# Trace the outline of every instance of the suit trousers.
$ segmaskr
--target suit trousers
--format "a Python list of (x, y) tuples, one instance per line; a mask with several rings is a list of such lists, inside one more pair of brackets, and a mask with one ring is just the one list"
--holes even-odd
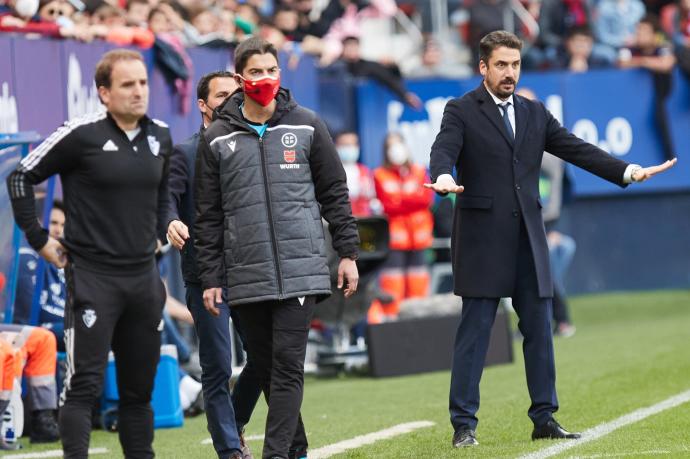
[[(236, 414), (233, 404), (229, 386), (232, 373), (231, 357), (232, 353), (229, 323), (230, 317), (230, 308), (224, 303), (217, 306), (221, 314), (216, 318), (206, 310), (203, 304), (203, 292), (200, 285), (188, 283), (186, 287), (186, 302), (194, 320), (195, 329), (199, 339), (199, 358), (202, 371), (201, 379), (208, 429), (219, 459), (226, 459), (234, 452), (240, 449), (239, 431), (236, 422)], [(248, 410), (250, 415), (259, 397), (260, 391), (257, 383), (253, 392), (246, 393), (243, 400), (250, 405)]]
[[(555, 386), (555, 366), (551, 327), (552, 309), (552, 298), (539, 298), (535, 266), (526, 229), (522, 223), (516, 262), (517, 268), (512, 299), (514, 308), (519, 318), (518, 327), (524, 338), (523, 349), (528, 388), (531, 403), (528, 414), (535, 425), (540, 426), (549, 421), (558, 408), (558, 404)], [(476, 415), (480, 402), (479, 386), (499, 298), (463, 298), (461, 318), (455, 341), (449, 402), (451, 422), (455, 430), (476, 429), (478, 421)]]

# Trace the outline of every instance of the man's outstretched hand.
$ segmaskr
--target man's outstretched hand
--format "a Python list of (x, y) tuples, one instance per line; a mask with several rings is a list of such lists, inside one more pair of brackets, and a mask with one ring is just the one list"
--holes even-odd
[(456, 184), (452, 176), (448, 175), (443, 175), (438, 177), (435, 183), (425, 183), (424, 187), (434, 190), (435, 192), (444, 194), (449, 193), (454, 193), (458, 194), (464, 192), (464, 187)]
[(673, 158), (675, 159), (665, 161), (663, 164), (635, 170), (631, 175), (632, 180), (635, 182), (643, 182), (655, 175), (665, 171), (669, 169), (675, 165), (677, 161), (677, 158)]

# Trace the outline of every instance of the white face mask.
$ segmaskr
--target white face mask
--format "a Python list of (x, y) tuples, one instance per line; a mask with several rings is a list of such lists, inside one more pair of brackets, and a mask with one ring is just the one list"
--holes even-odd
[(347, 145), (345, 146), (341, 146), (337, 147), (337, 151), (343, 164), (354, 163), (358, 161), (360, 155), (360, 151), (359, 147), (351, 145)]
[(409, 158), (409, 152), (406, 146), (402, 143), (397, 142), (389, 146), (387, 154), (389, 162), (394, 165), (400, 166), (408, 162)]
[(17, 0), (14, 6), (14, 8), (18, 15), (23, 18), (28, 18), (32, 17), (37, 13), (39, 6), (39, 0)]

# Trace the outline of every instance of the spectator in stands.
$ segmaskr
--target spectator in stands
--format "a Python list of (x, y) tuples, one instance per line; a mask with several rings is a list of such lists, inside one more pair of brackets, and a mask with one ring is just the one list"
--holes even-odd
[(463, 78), (471, 76), (472, 72), (469, 66), (457, 62), (453, 62), (448, 59), (444, 59), (443, 50), (439, 42), (433, 39), (429, 39), (425, 41), (422, 51), (421, 60), (410, 66), (406, 76), (413, 78), (438, 77), (449, 78)]
[(361, 21), (365, 19), (372, 19), (376, 18), (381, 19), (393, 17), (398, 10), (394, 0), (346, 0), (339, 2), (343, 9), (340, 15), (331, 25), (328, 30), (327, 34), (323, 36), (324, 43), (324, 47), (320, 62), (320, 66), (327, 66), (331, 64), (341, 56), (343, 52), (343, 41), (349, 37), (357, 37), (361, 35)]
[(148, 27), (148, 18), (151, 11), (151, 4), (146, 0), (128, 0), (126, 7), (126, 20), (128, 25), (146, 28)]
[(360, 155), (360, 147), (358, 135), (352, 131), (344, 131), (335, 136), (335, 145), (347, 176), (347, 183), (351, 205), (352, 205), (352, 212), (355, 217), (364, 217), (372, 215), (372, 208), (377, 211), (380, 210), (380, 203), (376, 198), (376, 193), (372, 174), (369, 168), (358, 162)]
[(645, 15), (645, 7), (641, 0), (600, 0), (597, 4), (593, 22), (593, 28), (598, 42), (609, 47), (615, 60), (615, 54), (618, 49), (627, 46), (631, 46), (634, 41), (635, 29), (638, 22)]
[(669, 27), (672, 38), (675, 51), (679, 66), (686, 76), (690, 77), (690, 0), (679, 0), (676, 9), (671, 11), (671, 23)]
[(229, 12), (231, 19), (230, 21), (231, 27), (227, 27), (226, 16), (222, 11), (202, 9), (195, 12), (192, 16), (190, 25), (185, 27), (185, 33), (188, 46), (222, 47), (226, 47), (235, 41), (234, 13)]
[(154, 34), (146, 27), (127, 25), (127, 16), (123, 10), (104, 2), (96, 8), (91, 18), (91, 30), (95, 37), (102, 39), (110, 43), (120, 46), (129, 46), (133, 45), (145, 49), (151, 48), (155, 40)]
[(185, 20), (170, 4), (162, 3), (151, 11), (149, 18), (149, 28), (155, 34), (156, 40), (154, 49), (156, 54), (156, 61), (166, 80), (173, 88), (178, 97), (178, 111), (182, 114), (188, 113), (190, 106), (190, 100), (192, 93), (192, 83), (193, 65), (184, 45), (193, 43), (194, 34), (190, 33), (191, 26)]
[(342, 65), (344, 65), (347, 72), (356, 77), (363, 77), (372, 78), (389, 89), (398, 97), (408, 105), (418, 110), (423, 107), (422, 102), (416, 94), (406, 89), (399, 70), (396, 65), (384, 65), (380, 63), (362, 59), (360, 52), (360, 43), (358, 37), (347, 37), (343, 43), (343, 52), (341, 58)]
[(591, 69), (604, 68), (611, 66), (606, 59), (593, 55), (594, 38), (591, 31), (588, 26), (578, 26), (570, 30), (564, 44), (561, 48), (553, 67), (561, 69), (566, 69), (572, 72), (579, 73), (586, 72)]
[[(30, 437), (32, 443), (48, 443), (57, 441), (59, 437), (58, 427), (54, 412), (57, 408), (57, 390), (55, 376), (56, 372), (57, 352), (55, 336), (50, 332), (42, 328), (23, 325), (17, 325), (1, 324), (0, 329), (0, 340), (11, 347), (3, 346), (6, 353), (10, 348), (14, 355), (14, 371), (11, 376), (12, 379), (26, 377), (26, 394), (22, 394), (29, 404), (31, 430)], [(0, 396), (0, 419), (7, 406), (5, 400)], [(4, 374), (3, 368), (2, 380), (6, 384), (8, 375)]]
[(556, 50), (562, 47), (567, 37), (571, 36), (572, 30), (581, 30), (590, 26), (591, 22), (590, 2), (587, 0), (570, 0), (566, 1), (558, 0), (542, 0), (539, 12), (538, 20), (540, 28), (538, 43), (542, 48), (547, 49)]
[(670, 95), (672, 87), (672, 70), (676, 62), (675, 57), (669, 45), (663, 41), (661, 32), (657, 18), (652, 15), (647, 15), (637, 24), (634, 42), (631, 47), (621, 49), (619, 57), (619, 67), (624, 68), (645, 68), (652, 72), (655, 93), (654, 97), (656, 126), (661, 141), (665, 159), (672, 159), (676, 157), (672, 139), (666, 106), (666, 101)]
[(299, 29), (299, 15), (295, 9), (285, 6), (279, 6), (276, 10), (273, 17), (273, 23), (285, 36), (288, 40), (292, 41), (301, 42), (307, 35), (303, 30)]
[(433, 191), (424, 188), (424, 183), (428, 183), (429, 178), (424, 167), (412, 163), (410, 152), (401, 135), (390, 132), (385, 138), (383, 150), (383, 166), (375, 170), (374, 179), (377, 196), (388, 219), (390, 235), (390, 253), (380, 275), (380, 285), (382, 290), (393, 296), (394, 301), (383, 306), (383, 313), (390, 318), (396, 317), (399, 311), (400, 301), (406, 298), (423, 297), (428, 295), (430, 277), (424, 251), (432, 246), (433, 218), (430, 209), (433, 198)]
[(84, 41), (90, 41), (93, 36), (88, 27), (74, 23), (71, 18), (75, 11), (84, 7), (80, 0), (73, 0), (74, 3), (64, 0), (43, 0), (36, 10), (36, 3), (25, 0), (11, 0), (9, 4), (11, 8), (10, 12), (0, 13), (0, 32), (32, 33), (57, 38), (73, 38)]
[(242, 3), (237, 7), (236, 12), (236, 20), (241, 22), (246, 30), (248, 34), (253, 34), (258, 27), (261, 20), (261, 16), (257, 8), (250, 4), (246, 3)]
[[(38, 315), (38, 324), (52, 331), (57, 340), (59, 350), (64, 353), (64, 313), (66, 298), (66, 286), (64, 269), (58, 268), (50, 263), (44, 262), (42, 289), (39, 295), (40, 311)], [(20, 268), (17, 287), (15, 305), (15, 321), (24, 324), (30, 324), (35, 286), (39, 263), (39, 256), (32, 248), (21, 248), (19, 253), (20, 259)], [(64, 236), (65, 216), (64, 207), (61, 201), (55, 200), (50, 214), (48, 234), (57, 240), (61, 240)]]
[(495, 30), (507, 30), (511, 28), (511, 25), (506, 23), (510, 17), (513, 24), (518, 24), (519, 21), (510, 8), (509, 0), (478, 0), (469, 6), (470, 26), (468, 42), (473, 58), (473, 62), (478, 62), (479, 56), (477, 51), (480, 39), (488, 33)]
[[(333, 22), (342, 16), (345, 10), (345, 6), (351, 3), (351, 0), (330, 0), (326, 8), (322, 10), (317, 20), (312, 22), (313, 0), (292, 0), (282, 2), (287, 5), (293, 6), (298, 13), (299, 19), (298, 32), (304, 35), (311, 35), (320, 38), (324, 37), (329, 30)], [(364, 3), (360, 0), (355, 0), (355, 3), (359, 2)]]

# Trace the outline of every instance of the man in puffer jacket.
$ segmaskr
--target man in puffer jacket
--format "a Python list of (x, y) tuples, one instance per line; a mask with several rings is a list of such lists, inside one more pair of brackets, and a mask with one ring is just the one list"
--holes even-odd
[(280, 73), (275, 47), (256, 36), (241, 43), (235, 51), (236, 78), (241, 88), (217, 109), (217, 115), (200, 140), (196, 168), (195, 202), (196, 206), (195, 240), (205, 307), (211, 314), (218, 315), (216, 304), (221, 302), (222, 287), (226, 287), (227, 304), (237, 309), (248, 340), (248, 358), (252, 360), (269, 406), (263, 453), (263, 458), (287, 458), (297, 424), (303, 393), (303, 369), (309, 324), (317, 301), (332, 294), (321, 217), (328, 221), (334, 248), (339, 255), (338, 284), (347, 298), (356, 291), (358, 279), (356, 263), (359, 239), (348, 196), (345, 173), (324, 123), (311, 111), (301, 107), (292, 99), (288, 90), (280, 87)]

